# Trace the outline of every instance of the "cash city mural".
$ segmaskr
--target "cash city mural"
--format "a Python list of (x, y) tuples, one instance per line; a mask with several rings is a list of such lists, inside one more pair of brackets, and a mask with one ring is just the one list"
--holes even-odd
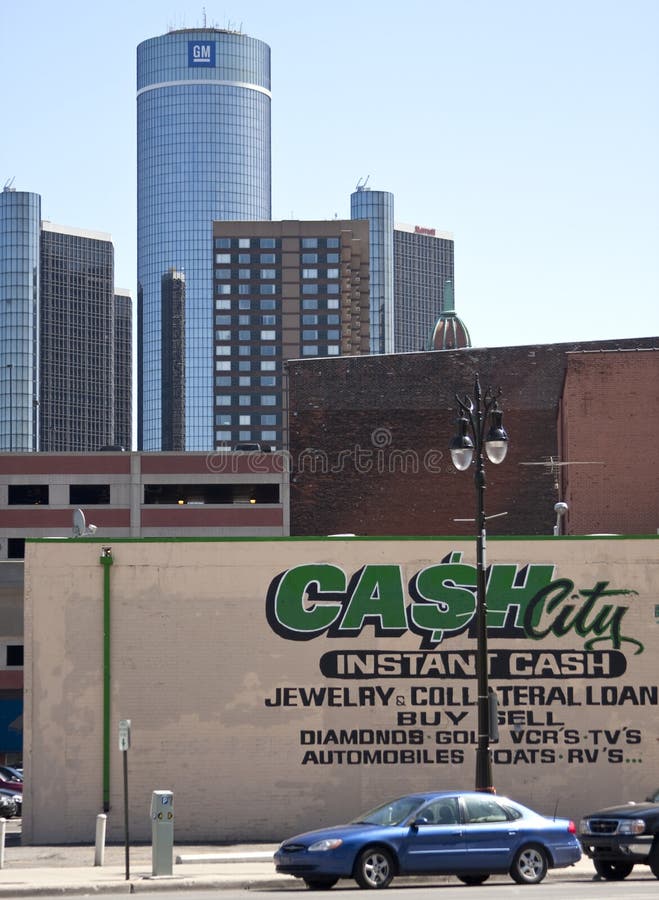
[[(282, 686), (264, 700), (267, 706), (379, 707), (386, 712), (389, 728), (299, 729), (300, 765), (463, 765), (469, 747), (477, 744), (475, 725), (475, 650), (451, 649), (457, 635), (467, 636), (475, 644), (476, 567), (464, 562), (462, 552), (451, 553), (440, 563), (414, 572), (407, 582), (401, 565), (366, 565), (352, 573), (329, 563), (296, 566), (276, 576), (269, 588), (266, 607), (269, 624), (277, 635), (291, 641), (310, 641), (323, 634), (346, 646), (319, 654), (319, 672), (327, 678), (351, 682), (349, 687)], [(506, 737), (493, 745), (494, 765), (587, 764), (602, 760), (613, 766), (636, 761), (643, 739), (643, 729), (627, 725), (582, 728), (572, 724), (576, 707), (658, 706), (658, 684), (626, 684), (627, 654), (643, 654), (644, 644), (624, 621), (633, 603), (639, 604), (638, 590), (604, 581), (577, 583), (552, 564), (492, 564), (487, 571), (486, 592), (490, 678), (502, 682), (495, 688), (499, 704), (498, 723)], [(391, 640), (391, 650), (351, 650), (350, 643), (367, 632)], [(418, 650), (396, 651), (397, 638), (418, 634)], [(382, 679), (384, 686), (365, 686), (364, 680)], [(393, 678), (402, 683), (396, 687), (385, 686)], [(473, 686), (455, 685), (470, 679)], [(521, 648), (509, 649), (511, 640)]]
[[(123, 827), (122, 760), (112, 728), (122, 719), (132, 722), (130, 828), (135, 840), (150, 839), (149, 801), (153, 789), (174, 791), (177, 841), (277, 840), (303, 829), (345, 821), (378, 801), (415, 790), (474, 786), (477, 741), (475, 541), (452, 538), (338, 539), (204, 539), (29, 542), (26, 551), (25, 763), (30, 786), (23, 824), (26, 841), (88, 841), (108, 790), (108, 839), (120, 841)], [(491, 742), (494, 788), (542, 811), (578, 818), (595, 807), (642, 798), (659, 786), (658, 541), (650, 538), (490, 539), (486, 586), (489, 685), (497, 697), (497, 736)]]

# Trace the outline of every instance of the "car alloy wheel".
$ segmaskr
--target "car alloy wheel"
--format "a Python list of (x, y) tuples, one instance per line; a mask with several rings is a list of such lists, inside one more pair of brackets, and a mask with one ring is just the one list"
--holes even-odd
[(548, 863), (546, 851), (538, 845), (528, 845), (520, 849), (515, 856), (510, 872), (511, 877), (519, 884), (535, 884), (539, 883), (544, 879), (548, 867)]
[(617, 881), (625, 879), (633, 870), (633, 863), (629, 863), (624, 861), (611, 861), (593, 860), (593, 864), (597, 874), (606, 880)]
[(360, 887), (364, 889), (384, 889), (390, 884), (394, 876), (393, 859), (389, 852), (382, 848), (372, 847), (362, 851), (357, 860), (354, 877)]

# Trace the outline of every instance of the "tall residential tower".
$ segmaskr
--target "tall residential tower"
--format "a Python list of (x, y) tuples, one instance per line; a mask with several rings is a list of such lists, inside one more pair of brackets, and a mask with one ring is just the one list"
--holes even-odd
[(175, 420), (185, 423), (185, 450), (204, 450), (213, 447), (213, 292), (211, 258), (213, 220), (270, 220), (271, 210), (270, 48), (264, 43), (239, 32), (205, 28), (176, 30), (142, 42), (137, 49), (137, 241), (139, 324), (138, 402), (140, 415), (138, 446), (146, 450), (161, 450), (163, 430), (163, 385), (170, 382), (162, 374), (163, 344), (162, 312), (171, 308), (171, 272), (181, 273), (185, 286), (185, 309), (180, 311), (185, 325), (185, 409)]
[(369, 346), (369, 235), (366, 221), (328, 220), (324, 221), (222, 222), (214, 223), (214, 370), (215, 446), (226, 450), (243, 443), (262, 443), (275, 450), (288, 448), (288, 394), (286, 382), (286, 364), (289, 359), (367, 354)]

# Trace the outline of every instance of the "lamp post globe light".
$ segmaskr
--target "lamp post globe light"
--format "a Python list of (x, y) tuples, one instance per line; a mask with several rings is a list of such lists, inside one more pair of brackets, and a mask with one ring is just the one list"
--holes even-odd
[(491, 728), (496, 722), (496, 698), (492, 695), (494, 702), (491, 708), (488, 672), (486, 587), (485, 581), (486, 565), (486, 518), (484, 504), (484, 494), (486, 485), (484, 452), (492, 463), (499, 464), (505, 459), (508, 446), (508, 437), (502, 423), (503, 413), (498, 409), (497, 399), (501, 392), (488, 390), (483, 397), (478, 374), (476, 374), (473, 398), (466, 396), (462, 399), (456, 394), (458, 409), (457, 432), (450, 445), (450, 450), (453, 463), (458, 470), (466, 471), (473, 462), (475, 466), (474, 476), (477, 498), (477, 512), (476, 525), (477, 547), (476, 614), (477, 634), (476, 668), (477, 684), (478, 736), (475, 785), (476, 790), (493, 792), (490, 742)]

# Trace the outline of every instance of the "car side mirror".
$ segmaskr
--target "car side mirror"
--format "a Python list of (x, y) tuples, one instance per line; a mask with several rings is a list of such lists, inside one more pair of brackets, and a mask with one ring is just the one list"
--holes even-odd
[(411, 825), (412, 828), (418, 829), (418, 827), (422, 825), (429, 824), (429, 820), (424, 817), (419, 817), (412, 822)]

